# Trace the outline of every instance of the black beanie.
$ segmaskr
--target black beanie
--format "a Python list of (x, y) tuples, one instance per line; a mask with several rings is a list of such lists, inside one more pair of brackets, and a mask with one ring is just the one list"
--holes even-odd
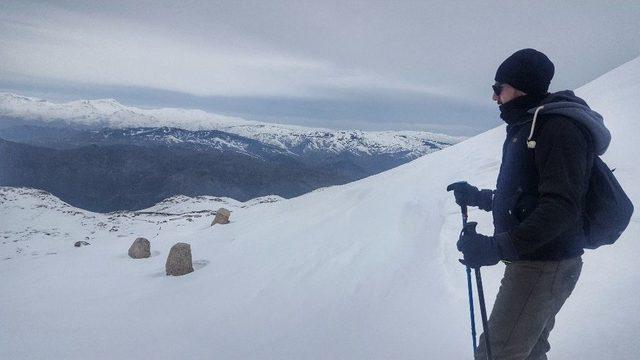
[(506, 59), (499, 67), (495, 76), (495, 81), (501, 83), (505, 83), (528, 94), (537, 95), (543, 95), (547, 93), (550, 82), (554, 74), (554, 65), (545, 54), (536, 50), (528, 48), (517, 51)]

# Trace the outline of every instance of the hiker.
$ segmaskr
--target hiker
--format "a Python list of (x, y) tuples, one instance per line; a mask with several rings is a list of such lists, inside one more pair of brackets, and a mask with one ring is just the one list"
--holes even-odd
[[(457, 245), (464, 256), (464, 263), (473, 268), (494, 265), (503, 260), (506, 264), (504, 275), (489, 320), (490, 345), (494, 360), (532, 360), (547, 359), (546, 353), (550, 350), (549, 335), (554, 326), (556, 316), (576, 285), (581, 272), (583, 249), (585, 245), (584, 220), (585, 196), (589, 187), (589, 179), (595, 156), (604, 153), (610, 142), (610, 134), (603, 123), (602, 117), (571, 91), (547, 92), (555, 67), (546, 55), (533, 49), (522, 49), (509, 56), (496, 70), (493, 99), (499, 105), (500, 116), (507, 124), (500, 169), (495, 190), (481, 190), (465, 182), (452, 183), (448, 188), (453, 191), (458, 205), (475, 206), (492, 213), (495, 230), (493, 236), (486, 236), (475, 232), (476, 223), (470, 222), (463, 229)], [(482, 333), (475, 355), (475, 359), (485, 359), (485, 339)]]

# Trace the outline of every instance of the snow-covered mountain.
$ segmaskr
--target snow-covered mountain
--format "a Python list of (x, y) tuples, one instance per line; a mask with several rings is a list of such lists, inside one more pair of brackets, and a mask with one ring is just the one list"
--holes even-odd
[(234, 117), (219, 115), (197, 110), (169, 108), (157, 109), (143, 109), (122, 105), (113, 99), (83, 100), (61, 103), (56, 103), (36, 98), (7, 93), (0, 93), (0, 117), (7, 119), (18, 119), (42, 124), (72, 126), (91, 129), (110, 128), (116, 129), (129, 128), (158, 128), (163, 127), (176, 128), (193, 131), (204, 130), (217, 130), (239, 135), (296, 153), (318, 152), (339, 154), (345, 152), (356, 154), (404, 153), (411, 159), (442, 148), (462, 140), (464, 138), (419, 131), (379, 131), (335, 130), (250, 121)]
[[(131, 358), (258, 359), (470, 359), (470, 348), (466, 278), (455, 244), (460, 228), (460, 211), (444, 188), (451, 182), (464, 179), (484, 188), (495, 185), (505, 127), (498, 128), (385, 172), (349, 184), (322, 189), (291, 199), (265, 199), (250, 204), (212, 198), (174, 198), (137, 217), (135, 213), (95, 214), (66, 206), (52, 196), (26, 189), (0, 188), (0, 229), (0, 358), (127, 359)], [(583, 272), (575, 290), (559, 315), (550, 338), (552, 359), (636, 359), (640, 357), (640, 304), (636, 296), (640, 289), (636, 271), (640, 242), (640, 217), (635, 214), (629, 227), (616, 244), (585, 253)], [(640, 151), (634, 139), (640, 130), (636, 115), (640, 90), (640, 57), (600, 77), (576, 92), (603, 115), (614, 138), (605, 158), (636, 205), (640, 200)], [(170, 247), (179, 241), (191, 244), (196, 272), (180, 277), (164, 276), (164, 263)], [(495, 298), (503, 266), (484, 268), (484, 286), (489, 309)], [(151, 239), (152, 257), (142, 260), (128, 259), (127, 248), (138, 235)], [(212, 212), (223, 203), (232, 210), (231, 224), (210, 226)], [(492, 231), (490, 214), (476, 210), (469, 213), (484, 234)], [(91, 245), (75, 249), (72, 242), (88, 238)]]
[(294, 197), (321, 187), (342, 184), (384, 171), (428, 153), (440, 150), (463, 139), (417, 131), (384, 132), (342, 131), (253, 122), (208, 113), (199, 110), (169, 109), (148, 110), (125, 106), (112, 99), (74, 101), (62, 104), (8, 93), (0, 93), (0, 185), (32, 187), (45, 190), (76, 206), (94, 211), (137, 210), (177, 194), (225, 196), (243, 201), (254, 197), (275, 194), (285, 197)]
[(298, 155), (285, 149), (241, 136), (217, 130), (201, 130), (193, 131), (176, 128), (163, 127), (151, 128), (105, 128), (94, 130), (23, 125), (0, 129), (0, 138), (7, 140), (56, 149), (72, 149), (83, 146), (94, 145), (124, 145), (180, 147), (186, 149), (205, 150), (228, 154), (233, 153), (266, 160), (275, 155), (298, 157)]

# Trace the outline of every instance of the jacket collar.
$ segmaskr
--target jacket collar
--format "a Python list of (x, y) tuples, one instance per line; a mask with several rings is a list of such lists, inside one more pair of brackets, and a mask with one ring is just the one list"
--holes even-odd
[(516, 98), (504, 104), (500, 105), (500, 116), (507, 124), (512, 125), (522, 122), (528, 118), (527, 110), (535, 107), (540, 104), (547, 94), (543, 95), (531, 95), (527, 94)]

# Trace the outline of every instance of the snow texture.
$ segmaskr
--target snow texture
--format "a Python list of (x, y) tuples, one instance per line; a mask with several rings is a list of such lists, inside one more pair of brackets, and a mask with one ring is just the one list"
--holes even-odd
[[(498, 172), (504, 126), (380, 174), (347, 185), (324, 188), (293, 199), (265, 198), (243, 204), (227, 199), (174, 197), (146, 211), (98, 214), (76, 209), (41, 191), (3, 187), (0, 192), (0, 278), (0, 359), (118, 359), (141, 358), (168, 359), (470, 359), (471, 351), (465, 272), (454, 244), (460, 228), (460, 211), (444, 188), (451, 182), (464, 179), (482, 187), (493, 187)], [(640, 309), (637, 259), (640, 252), (640, 219), (636, 213), (627, 231), (615, 245), (588, 252), (580, 281), (558, 317), (551, 339), (553, 359), (640, 359)], [(635, 139), (640, 130), (637, 114), (640, 90), (640, 57), (614, 70), (576, 91), (602, 115), (614, 138), (605, 158), (636, 205), (640, 198), (638, 148)], [(170, 247), (178, 242), (191, 243), (195, 272), (178, 278), (164, 276), (164, 263)], [(504, 267), (500, 265), (483, 269), (486, 298), (491, 309)], [(132, 240), (141, 236), (151, 240), (152, 257), (140, 260), (128, 259), (126, 252)], [(222, 206), (232, 211), (230, 225), (210, 227), (213, 211)], [(484, 234), (492, 231), (490, 214), (475, 210), (469, 213)], [(89, 247), (73, 248), (76, 240), (89, 240)]]

